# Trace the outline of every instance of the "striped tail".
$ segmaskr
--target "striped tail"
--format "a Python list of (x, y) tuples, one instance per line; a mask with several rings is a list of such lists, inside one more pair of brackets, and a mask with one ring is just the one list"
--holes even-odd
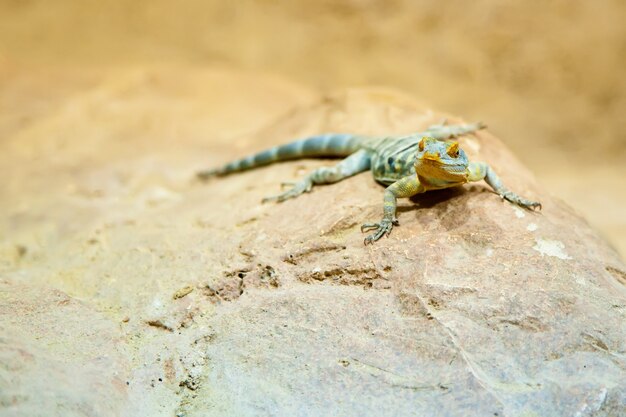
[(292, 142), (284, 145), (280, 145), (242, 159), (236, 160), (225, 165), (219, 168), (202, 171), (197, 174), (198, 178), (205, 179), (215, 176), (223, 176), (231, 173), (244, 171), (276, 162), (311, 157), (330, 157), (347, 156), (353, 153), (359, 149), (365, 137), (351, 134), (330, 133), (311, 137)]

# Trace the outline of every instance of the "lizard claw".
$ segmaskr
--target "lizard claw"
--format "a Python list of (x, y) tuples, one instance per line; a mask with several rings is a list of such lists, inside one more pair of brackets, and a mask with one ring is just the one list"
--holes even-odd
[(364, 243), (365, 245), (373, 243), (378, 240), (384, 235), (389, 236), (390, 233), (394, 225), (398, 225), (399, 223), (397, 219), (391, 219), (383, 218), (380, 223), (366, 223), (361, 226), (361, 231), (364, 232), (370, 229), (374, 229), (375, 231), (364, 239)]

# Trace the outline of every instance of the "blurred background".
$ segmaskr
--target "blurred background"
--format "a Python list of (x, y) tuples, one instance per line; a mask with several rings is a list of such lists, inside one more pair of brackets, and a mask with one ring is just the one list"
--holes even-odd
[[(626, 1), (550, 0), (539, 2), (491, 0), (462, 1), (412, 0), (241, 0), (234, 2), (211, 0), (151, 1), (39, 0), (0, 0), (0, 94), (9, 87), (3, 74), (24, 70), (44, 71), (49, 68), (96, 69), (159, 65), (194, 67), (217, 66), (280, 76), (323, 92), (349, 86), (376, 85), (395, 87), (439, 109), (472, 120), (482, 120), (534, 171), (540, 182), (588, 218), (622, 253), (626, 255), (626, 116)], [(43, 82), (33, 89), (55, 89)]]

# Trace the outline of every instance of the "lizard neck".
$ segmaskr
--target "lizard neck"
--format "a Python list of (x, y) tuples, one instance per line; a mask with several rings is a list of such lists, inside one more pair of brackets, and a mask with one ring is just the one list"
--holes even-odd
[(448, 188), (461, 185), (467, 182), (467, 176), (463, 175), (453, 179), (444, 179), (424, 176), (417, 173), (418, 181), (423, 185), (425, 189), (429, 190), (440, 189)]

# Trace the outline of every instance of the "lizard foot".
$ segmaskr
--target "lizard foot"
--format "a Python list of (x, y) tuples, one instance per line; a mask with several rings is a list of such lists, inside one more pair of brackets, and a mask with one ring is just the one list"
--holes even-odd
[(294, 183), (282, 183), (283, 186), (287, 185), (291, 185), (293, 187), (291, 189), (278, 195), (264, 198), (262, 201), (264, 203), (272, 201), (282, 202), (288, 199), (296, 197), (306, 192), (310, 192), (312, 188), (313, 184), (312, 180), (308, 178), (306, 178)]
[(394, 219), (383, 218), (380, 223), (366, 223), (361, 226), (361, 231), (364, 232), (370, 229), (374, 229), (375, 231), (364, 239), (364, 244), (366, 245), (374, 242), (378, 240), (384, 235), (389, 235), (394, 225), (399, 225), (398, 219), (392, 218)]
[(541, 203), (528, 200), (521, 197), (511, 192), (507, 192), (499, 196), (504, 199), (526, 209), (533, 210), (537, 209), (539, 210), (543, 209)]

